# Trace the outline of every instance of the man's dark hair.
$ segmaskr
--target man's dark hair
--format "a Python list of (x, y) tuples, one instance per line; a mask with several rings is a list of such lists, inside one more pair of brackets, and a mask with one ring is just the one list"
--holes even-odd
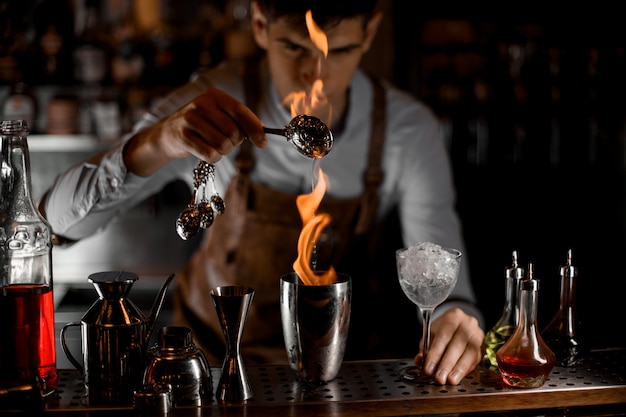
[(330, 27), (342, 20), (348, 18), (363, 17), (365, 22), (375, 11), (377, 0), (256, 0), (264, 13), (270, 22), (282, 18), (287, 19), (290, 23), (297, 27), (304, 24), (304, 15), (310, 9), (314, 20), (321, 28)]

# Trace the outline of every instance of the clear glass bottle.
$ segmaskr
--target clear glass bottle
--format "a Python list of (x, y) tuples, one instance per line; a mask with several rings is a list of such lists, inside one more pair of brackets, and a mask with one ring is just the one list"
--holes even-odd
[(484, 342), (485, 348), (485, 354), (483, 360), (491, 366), (497, 366), (496, 353), (501, 346), (506, 342), (513, 333), (517, 327), (519, 310), (518, 308), (519, 288), (519, 284), (524, 276), (524, 270), (518, 264), (518, 260), (517, 251), (512, 251), (512, 265), (505, 269), (505, 302), (502, 314), (494, 326), (486, 333)]
[(30, 161), (27, 141), (28, 131), (27, 123), (22, 120), (7, 120), (0, 123), (1, 144), (0, 199), (0, 315), (0, 380), (9, 383), (18, 382), (37, 383), (44, 395), (51, 394), (57, 387), (56, 351), (51, 249), (51, 228), (36, 208), (31, 195)]
[(579, 269), (572, 265), (572, 252), (570, 248), (568, 252), (566, 264), (561, 267), (560, 272), (561, 277), (560, 298), (559, 307), (555, 315), (542, 332), (541, 334), (548, 346), (554, 351), (557, 361), (561, 366), (572, 367), (580, 363), (586, 352), (586, 348), (576, 333), (576, 329), (578, 322), (576, 311), (576, 282)]
[(507, 341), (497, 352), (496, 356), (499, 369), (504, 382), (509, 386), (524, 388), (533, 388), (542, 386), (548, 378), (555, 363), (555, 356), (551, 349), (544, 342), (537, 328), (537, 317), (539, 281), (533, 278), (533, 271), (532, 264), (529, 264), (527, 278), (521, 281), (520, 286), (519, 313), (518, 325), (515, 331)]

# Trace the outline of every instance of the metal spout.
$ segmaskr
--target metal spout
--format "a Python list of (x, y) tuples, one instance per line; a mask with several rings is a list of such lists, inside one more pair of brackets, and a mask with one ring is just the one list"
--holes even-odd
[(147, 320), (146, 327), (146, 334), (145, 339), (143, 345), (145, 350), (147, 351), (148, 344), (154, 329), (156, 322), (161, 310), (165, 297), (168, 288), (171, 282), (175, 276), (175, 274), (171, 274), (166, 280), (162, 286), (154, 302)]

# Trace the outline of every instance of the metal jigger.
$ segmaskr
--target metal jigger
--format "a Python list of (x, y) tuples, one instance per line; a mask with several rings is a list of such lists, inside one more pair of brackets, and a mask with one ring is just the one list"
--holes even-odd
[(226, 344), (226, 354), (216, 392), (216, 398), (219, 402), (228, 403), (236, 403), (251, 399), (253, 395), (240, 351), (240, 346), (243, 332), (248, 313), (255, 291), (251, 287), (237, 286), (223, 286), (211, 289), (211, 297), (221, 325)]

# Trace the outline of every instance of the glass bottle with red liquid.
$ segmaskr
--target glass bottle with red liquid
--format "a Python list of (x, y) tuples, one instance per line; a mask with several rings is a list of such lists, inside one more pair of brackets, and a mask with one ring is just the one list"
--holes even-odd
[(555, 364), (555, 355), (542, 339), (537, 326), (537, 316), (539, 281), (533, 278), (533, 265), (529, 264), (526, 278), (520, 282), (519, 309), (519, 317), (516, 330), (500, 349), (495, 353), (499, 369), (504, 382), (509, 386), (524, 388), (533, 388), (542, 386), (548, 378)]
[(34, 204), (31, 193), (30, 161), (27, 141), (28, 133), (27, 123), (22, 120), (5, 120), (0, 123), (1, 147), (0, 192), (0, 336), (0, 382), (5, 385), (18, 384), (36, 384), (44, 396), (52, 394), (57, 387), (58, 379), (56, 365), (55, 329), (51, 253), (52, 248), (51, 229)]

